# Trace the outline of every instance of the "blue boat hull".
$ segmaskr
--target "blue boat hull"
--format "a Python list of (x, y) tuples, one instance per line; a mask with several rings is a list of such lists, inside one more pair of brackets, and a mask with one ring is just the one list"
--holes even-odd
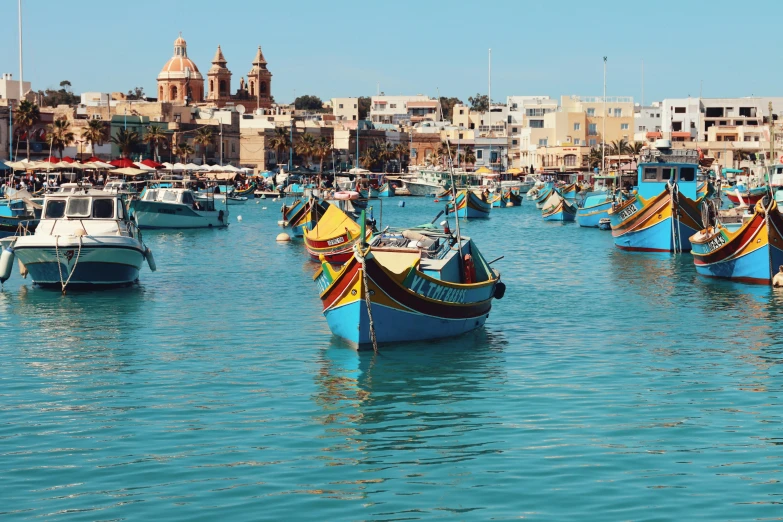
[(616, 246), (622, 249), (638, 251), (659, 252), (671, 252), (680, 247), (682, 251), (688, 251), (692, 248), (689, 238), (698, 231), (680, 222), (679, 229), (680, 245), (675, 245), (672, 230), (671, 218), (667, 218), (652, 226), (637, 232), (628, 232), (618, 237), (614, 238)]
[[(467, 319), (446, 319), (393, 309), (376, 303), (372, 303), (373, 322), (377, 339), (387, 342), (418, 341), (456, 336), (483, 326), (489, 314)], [(369, 331), (369, 320), (365, 301), (361, 300), (324, 312), (327, 322), (333, 334), (355, 345), (367, 345), (371, 343)]]
[(745, 255), (723, 262), (714, 263), (709, 265), (695, 265), (697, 272), (703, 276), (747, 281), (760, 282), (771, 280), (774, 274), (778, 272), (778, 267), (783, 265), (783, 251), (773, 246), (767, 245)]
[(612, 201), (607, 201), (607, 202), (587, 208), (579, 208), (577, 211), (576, 220), (580, 227), (598, 227), (601, 219), (609, 217), (608, 211), (612, 208)]

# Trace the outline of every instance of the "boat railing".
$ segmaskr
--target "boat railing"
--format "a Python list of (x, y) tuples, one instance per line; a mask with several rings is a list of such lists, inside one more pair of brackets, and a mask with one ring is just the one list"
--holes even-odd
[(34, 231), (33, 233), (30, 229), (30, 225), (34, 222), (36, 223), (40, 220), (34, 219), (21, 221), (17, 224), (17, 229), (14, 235), (15, 237), (19, 237), (33, 235)]

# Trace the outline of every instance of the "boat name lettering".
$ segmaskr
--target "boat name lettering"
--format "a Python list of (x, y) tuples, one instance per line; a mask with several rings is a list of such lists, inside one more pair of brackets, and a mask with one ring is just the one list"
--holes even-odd
[(624, 220), (630, 217), (636, 213), (637, 211), (638, 213), (638, 208), (632, 203), (626, 208), (622, 210), (619, 214), (620, 220)]
[(340, 244), (345, 242), (345, 241), (344, 237), (340, 237), (326, 241), (328, 246), (332, 246)]
[(411, 286), (411, 290), (430, 299), (439, 300), (449, 302), (465, 302), (467, 291), (466, 289), (454, 288), (437, 284), (416, 276)]
[(707, 249), (711, 252), (719, 248), (724, 245), (725, 245), (726, 241), (722, 234), (719, 234), (712, 239), (707, 242)]

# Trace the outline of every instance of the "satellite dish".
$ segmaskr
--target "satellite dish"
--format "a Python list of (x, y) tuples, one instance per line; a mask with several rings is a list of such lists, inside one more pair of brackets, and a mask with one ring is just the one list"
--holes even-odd
[(236, 111), (240, 114), (244, 114), (246, 112), (246, 108), (242, 104), (238, 104), (236, 107)]

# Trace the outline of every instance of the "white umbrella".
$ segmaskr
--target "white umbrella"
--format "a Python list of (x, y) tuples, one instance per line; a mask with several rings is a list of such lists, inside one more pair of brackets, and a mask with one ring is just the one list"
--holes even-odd
[(221, 167), (221, 170), (225, 172), (241, 172), (241, 169), (239, 169), (229, 164)]
[(162, 164), (164, 169), (169, 170), (173, 170), (174, 165), (171, 163), (165, 162)]
[(174, 171), (182, 171), (186, 170), (186, 166), (184, 164), (180, 163), (175, 163), (177, 164), (172, 165), (171, 170)]
[(184, 170), (191, 172), (195, 172), (203, 170), (202, 169), (202, 167), (193, 163), (189, 163), (184, 166)]
[(105, 170), (108, 169), (112, 169), (116, 168), (114, 166), (104, 162), (100, 161), (93, 161), (95, 162), (91, 162), (87, 163), (88, 168), (95, 169)]

